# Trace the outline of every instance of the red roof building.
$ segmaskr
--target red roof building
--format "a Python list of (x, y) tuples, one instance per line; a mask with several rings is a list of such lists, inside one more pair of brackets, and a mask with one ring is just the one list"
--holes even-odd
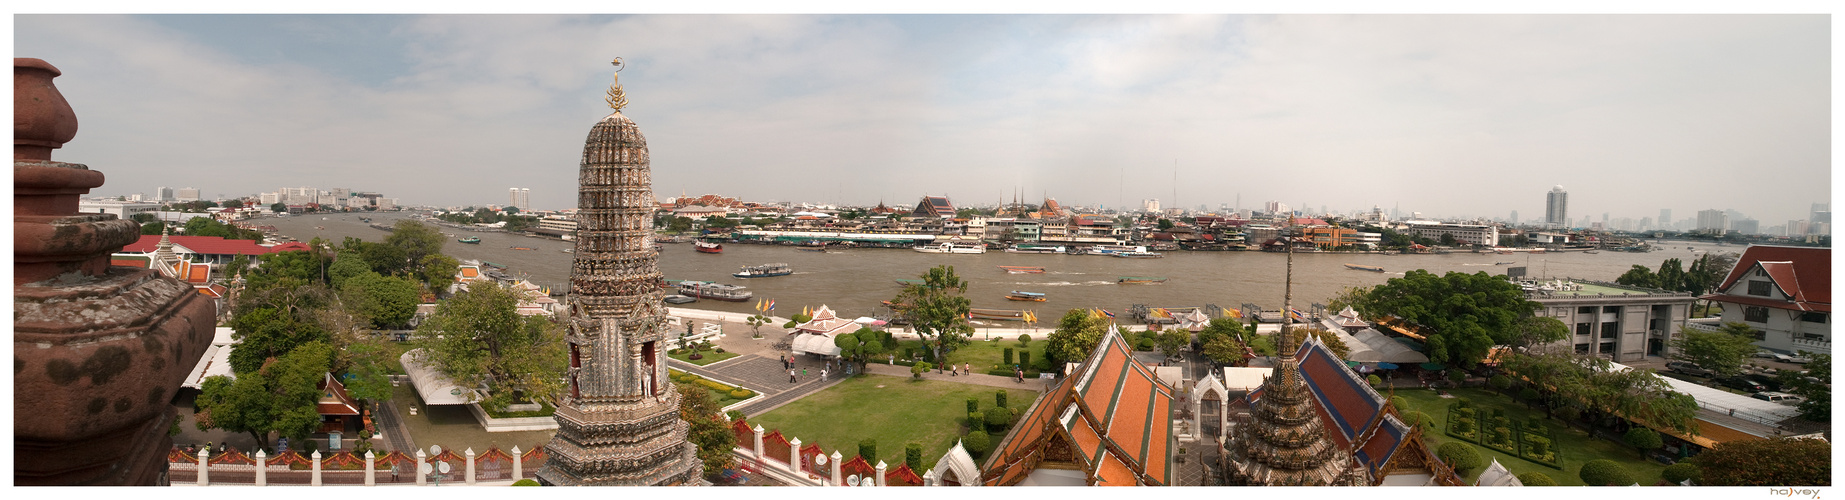
[(1741, 323), (1757, 329), (1757, 346), (1787, 353), (1806, 351), (1816, 353), (1830, 353), (1830, 248), (1755, 245), (1746, 249), (1723, 282), (1702, 298), (1719, 304), (1724, 308), (1721, 317), (1724, 323)]
[(1085, 362), (1031, 407), (986, 463), (981, 480), (988, 486), (1035, 485), (1076, 485), (1109, 486), (1172, 485), (1174, 480), (1172, 451), (1176, 447), (1171, 425), (1174, 415), (1173, 389), (1155, 377), (1153, 370), (1133, 359), (1131, 348), (1123, 341), (1118, 330), (1111, 328)]

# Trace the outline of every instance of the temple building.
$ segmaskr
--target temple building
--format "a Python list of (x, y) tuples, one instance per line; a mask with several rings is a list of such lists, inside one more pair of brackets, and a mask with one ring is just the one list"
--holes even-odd
[(580, 166), (578, 228), (566, 315), (569, 350), (568, 390), (555, 410), (558, 431), (544, 449), (549, 458), (536, 476), (545, 485), (667, 486), (709, 484), (701, 477), (703, 466), (687, 436), (689, 425), (679, 417), (679, 395), (667, 377), (665, 341), (668, 331), (663, 305), (662, 278), (651, 234), (650, 215), (653, 208), (649, 154), (644, 137), (634, 122), (620, 112), (628, 104), (617, 77), (605, 100), (614, 111), (593, 126), (586, 140)]
[(925, 196), (913, 210), (911, 215), (915, 217), (924, 217), (951, 218), (955, 216), (956, 210), (950, 202), (947, 197), (929, 196)]
[[(1173, 450), (1177, 447), (1172, 430), (1175, 407), (1173, 389), (1156, 377), (1154, 370), (1138, 362), (1116, 328), (1111, 327), (1088, 358), (1058, 385), (1032, 405), (988, 460), (979, 481), (989, 486), (1161, 486), (1174, 484)], [(944, 481), (968, 482), (973, 479), (945, 477)]]

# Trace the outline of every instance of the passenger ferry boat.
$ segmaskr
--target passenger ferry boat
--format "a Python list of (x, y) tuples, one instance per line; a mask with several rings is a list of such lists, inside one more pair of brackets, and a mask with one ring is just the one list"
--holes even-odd
[(469, 237), (459, 238), (458, 241), (465, 244), (478, 244), (481, 242), (481, 238), (472, 236)]
[(745, 301), (753, 297), (753, 293), (740, 286), (698, 281), (684, 281), (679, 284), (680, 294), (693, 297), (735, 302)]
[(924, 253), (959, 254), (982, 254), (987, 252), (985, 246), (977, 242), (968, 243), (951, 241), (947, 241), (914, 247), (913, 250)]
[(896, 279), (895, 281), (897, 285), (901, 286), (920, 285), (925, 284), (924, 280), (916, 279)]
[(1019, 291), (1012, 291), (1005, 297), (1009, 300), (1018, 301), (1025, 301), (1042, 302), (1046, 301), (1046, 294), (1042, 293)]
[(1376, 272), (1380, 273), (1385, 272), (1385, 269), (1379, 266), (1373, 266), (1353, 264), (1348, 263), (1343, 265), (1349, 269)]
[(743, 266), (739, 272), (733, 274), (734, 277), (741, 278), (753, 278), (783, 276), (793, 274), (791, 268), (785, 263), (773, 263), (759, 266)]
[(1166, 282), (1169, 278), (1159, 277), (1119, 277), (1117, 284), (1160, 284)]
[(1120, 258), (1163, 258), (1163, 254), (1151, 252), (1135, 251), (1130, 251), (1126, 252), (1116, 252), (1110, 255)]
[(1027, 266), (997, 266), (1001, 269), (1010, 274), (1041, 274), (1045, 272), (1045, 268), (1041, 267)]
[(1025, 317), (1025, 311), (1021, 310), (976, 309), (969, 309), (969, 316), (973, 319), (1011, 321), (1024, 321)]
[(1064, 253), (1066, 250), (1064, 246), (1058, 245), (1028, 244), (1015, 244), (1005, 248), (1003, 251), (1007, 253), (1032, 253), (1049, 254)]
[(696, 251), (702, 253), (710, 253), (715, 254), (723, 252), (721, 243), (713, 242), (708, 242), (704, 240), (694, 240), (693, 244)]
[(1117, 245), (1094, 245), (1087, 250), (1087, 254), (1094, 255), (1112, 255), (1125, 252), (1147, 253), (1147, 247), (1143, 246)]

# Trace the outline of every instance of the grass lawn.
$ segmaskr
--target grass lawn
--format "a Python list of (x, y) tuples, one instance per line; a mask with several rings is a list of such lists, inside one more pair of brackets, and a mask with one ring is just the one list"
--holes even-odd
[[(1585, 431), (1564, 425), (1556, 419), (1543, 421), (1557, 437), (1555, 446), (1561, 453), (1560, 463), (1562, 469), (1558, 470), (1475, 443), (1466, 443), (1476, 449), (1488, 463), (1495, 458), (1512, 473), (1542, 472), (1563, 486), (1583, 486), (1578, 474), (1581, 466), (1590, 460), (1609, 459), (1621, 464), (1636, 481), (1643, 485), (1651, 485), (1660, 480), (1665, 465), (1641, 458), (1638, 452), (1630, 446), (1592, 437)], [(1394, 395), (1404, 397), (1409, 407), (1403, 411), (1424, 411), (1435, 420), (1435, 428), (1425, 433), (1429, 446), (1434, 449), (1449, 441), (1466, 441), (1445, 435), (1448, 406), (1456, 399), (1442, 399), (1432, 390), (1411, 389), (1397, 391)], [(1485, 413), (1494, 408), (1502, 408), (1509, 419), (1522, 422), (1533, 416), (1542, 417), (1545, 413), (1540, 409), (1528, 409), (1520, 402), (1484, 389), (1457, 389), (1450, 392), (1456, 396), (1466, 398)], [(1466, 472), (1465, 479), (1470, 482), (1477, 479), (1481, 469)]]
[[(904, 460), (905, 445), (912, 442), (922, 444), (924, 473), (962, 436), (966, 414), (966, 398), (978, 398), (982, 410), (994, 407), (996, 387), (873, 375), (861, 375), (752, 419), (751, 424), (760, 424), (766, 431), (779, 429), (784, 436), (801, 439), (804, 444), (817, 443), (829, 454), (835, 450), (848, 457), (857, 453), (858, 442), (868, 438), (876, 440), (880, 459), (894, 468)], [(1039, 396), (1036, 391), (1007, 389), (1008, 406), (1024, 410)], [(1001, 436), (995, 436), (992, 442), (998, 443)]]
[[(1014, 363), (1017, 364), (1019, 352), (1029, 351), (1032, 364), (1045, 367), (1045, 349), (1048, 344), (1045, 338), (1049, 334), (1035, 335), (1028, 346), (1021, 346), (1015, 335), (1000, 340), (990, 341), (980, 340), (980, 334), (976, 333), (975, 340), (949, 354), (947, 361), (958, 364), (972, 364), (977, 374), (1001, 366), (1004, 348), (1014, 348)], [(904, 347), (915, 348), (919, 351), (923, 348), (921, 341), (901, 341), (898, 355)]]
[(713, 351), (701, 351), (702, 358), (695, 360), (688, 358), (692, 353), (688, 352), (677, 354), (668, 354), (671, 358), (691, 363), (700, 366), (708, 365), (720, 361), (738, 356), (738, 353), (730, 352), (717, 353)]

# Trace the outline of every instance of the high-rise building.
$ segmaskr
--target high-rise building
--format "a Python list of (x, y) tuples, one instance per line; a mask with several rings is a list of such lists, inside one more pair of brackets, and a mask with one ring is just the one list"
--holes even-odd
[(1545, 223), (1555, 225), (1568, 225), (1569, 221), (1567, 215), (1567, 192), (1563, 190), (1563, 186), (1557, 184), (1547, 195), (1547, 206)]
[(644, 136), (633, 121), (620, 112), (627, 102), (618, 82), (609, 89), (607, 103), (616, 110), (594, 125), (585, 142), (580, 169), (578, 228), (567, 313), (569, 356), (568, 386), (554, 414), (560, 428), (545, 448), (549, 458), (536, 475), (546, 485), (599, 485), (620, 486), (703, 485), (703, 465), (687, 437), (689, 426), (679, 415), (680, 396), (668, 377), (666, 350), (668, 330), (662, 302), (664, 280), (652, 242), (651, 213), (654, 208), (648, 151)]
[(1518, 211), (1514, 210), (1510, 212), (1509, 221), (1509, 225), (1517, 225), (1519, 220)]
[(199, 201), (201, 198), (199, 189), (190, 187), (178, 189), (174, 197), (178, 201)]
[(174, 199), (174, 190), (169, 187), (162, 186), (156, 188), (153, 201), (169, 201)]
[(1720, 210), (1711, 209), (1699, 211), (1695, 228), (1700, 231), (1713, 231), (1721, 233), (1729, 229), (1727, 213)]
[(1161, 210), (1160, 200), (1156, 199), (1145, 199), (1143, 202), (1143, 211), (1150, 213), (1159, 213)]
[(1668, 208), (1662, 208), (1660, 210), (1658, 219), (1659, 227), (1664, 228), (1668, 228), (1672, 220), (1672, 210)]
[(1730, 229), (1738, 233), (1746, 235), (1751, 235), (1758, 234), (1759, 224), (1758, 220), (1745, 218), (1730, 221)]

